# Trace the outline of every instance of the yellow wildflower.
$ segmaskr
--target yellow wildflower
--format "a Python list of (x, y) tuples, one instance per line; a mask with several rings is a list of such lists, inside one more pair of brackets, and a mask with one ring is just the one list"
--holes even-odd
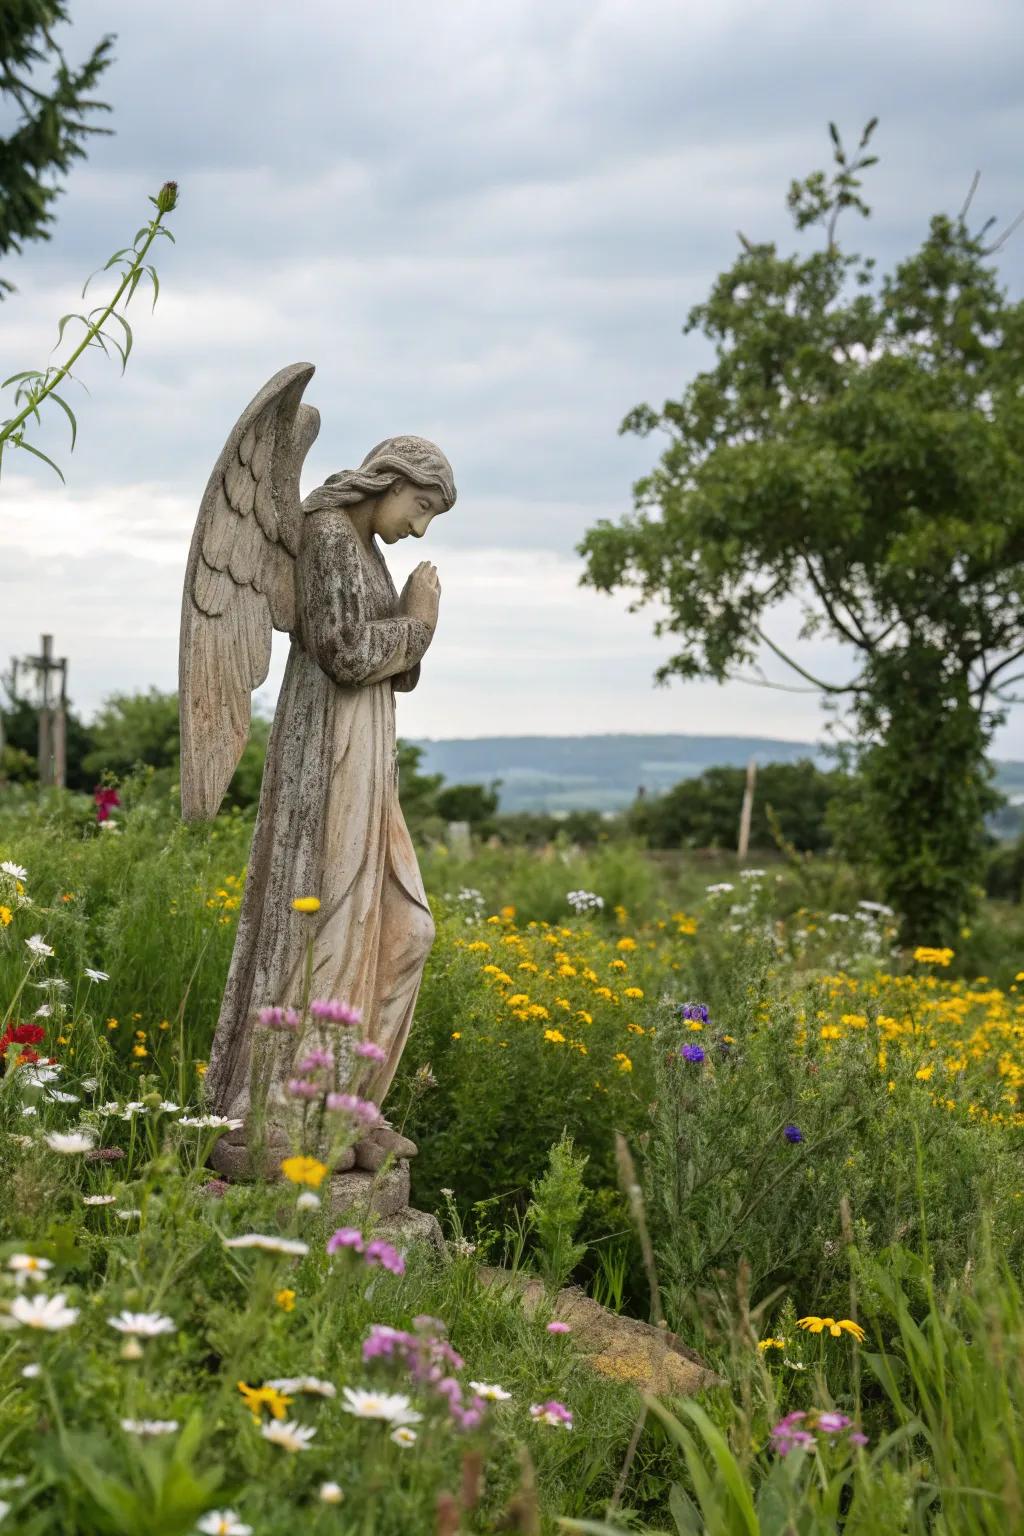
[(451, 1033), (450, 1038), (453, 1040), (458, 1040), (462, 1038), (461, 1031), (456, 1031)]
[(837, 1026), (833, 1024), (829, 1024), (822, 1027), (820, 1031), (820, 1038), (827, 1040), (837, 1040), (843, 1038), (842, 1030)]
[(783, 1349), (786, 1345), (786, 1339), (769, 1337), (762, 1340), (758, 1341), (758, 1349), (763, 1353), (771, 1349)]
[(286, 1417), (286, 1409), (294, 1399), (283, 1394), (273, 1387), (266, 1386), (258, 1388), (248, 1386), (245, 1382), (239, 1381), (236, 1386), (242, 1394), (246, 1405), (258, 1424), (261, 1420), (261, 1408), (265, 1406), (275, 1419), (283, 1421)]
[(521, 1008), (529, 1005), (530, 1000), (527, 994), (517, 993), (509, 996), (506, 1000), (508, 1006), (515, 1008)]
[(10, 925), (12, 921), (12, 911), (6, 906), (0, 904), (0, 924), (5, 927)]
[(609, 962), (609, 968), (621, 972), (627, 970), (627, 963), (619, 957)]
[(617, 949), (624, 952), (635, 950), (637, 947), (637, 941), (633, 938), (628, 936), (624, 936), (617, 941), (616, 946)]
[(934, 1071), (934, 1065), (926, 1065), (919, 1068), (915, 1073), (915, 1078), (919, 1080), (926, 1081), (930, 1079)]
[(149, 1053), (145, 1045), (139, 1044), (135, 1044), (132, 1049), (133, 1055), (138, 1058), (143, 1058), (147, 1057)]
[(293, 1183), (307, 1185), (317, 1189), (328, 1173), (328, 1167), (313, 1157), (297, 1155), (285, 1159), (280, 1163), (281, 1172), (287, 1180)]
[(109, 1030), (113, 1030), (119, 1028), (119, 1021), (115, 1018), (108, 1018), (106, 1022), (106, 1028)]
[(516, 909), (514, 905), (506, 905), (500, 909), (500, 914), (502, 918), (509, 920), (513, 919), (516, 914)]
[(565, 1037), (558, 1029), (549, 1029), (544, 1031), (544, 1039), (552, 1043), (565, 1043)]
[(624, 996), (635, 1000), (643, 998), (644, 994), (643, 990), (637, 987), (629, 987), (624, 990)]
[(936, 965), (944, 968), (948, 967), (954, 955), (954, 951), (949, 948), (938, 948), (926, 946), (918, 946), (913, 953), (913, 960), (918, 963)]
[(852, 1335), (858, 1342), (862, 1342), (865, 1336), (864, 1331), (859, 1324), (849, 1319), (836, 1320), (831, 1317), (808, 1316), (797, 1320), (797, 1326), (817, 1335), (827, 1329), (832, 1336), (839, 1338), (844, 1331)]
[(283, 1288), (275, 1293), (274, 1299), (276, 1304), (285, 1312), (290, 1312), (294, 1310), (295, 1304), (296, 1290), (288, 1288)]
[(633, 1063), (629, 1056), (623, 1052), (618, 1052), (614, 1054), (613, 1058), (619, 1065), (619, 1072), (631, 1072), (633, 1069)]
[(577, 1010), (576, 1017), (582, 1020), (586, 1024), (591, 1024), (594, 1022), (591, 1014), (585, 1010)]
[(316, 913), (320, 908), (321, 903), (319, 898), (314, 896), (301, 896), (293, 899), (291, 904), (293, 909), (299, 913), (308, 914)]

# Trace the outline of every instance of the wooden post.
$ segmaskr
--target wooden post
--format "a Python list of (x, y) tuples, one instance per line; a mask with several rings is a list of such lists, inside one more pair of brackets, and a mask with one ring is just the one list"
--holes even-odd
[(40, 682), (40, 700), (38, 714), (38, 778), (40, 787), (47, 787), (53, 784), (53, 754), (52, 721), (50, 698), (50, 671), (52, 664), (53, 636), (44, 634), (41, 638), (41, 656), (36, 659)]
[(748, 763), (740, 820), (737, 854), (739, 864), (744, 864), (748, 854), (757, 772), (757, 763), (755, 758), (751, 758)]
[[(66, 694), (67, 658), (55, 659), (53, 655), (53, 635), (42, 635), (41, 640), (41, 655), (25, 658), (24, 664), (35, 673), (39, 687), (38, 722), (38, 779), (41, 787), (64, 787), (66, 776)], [(58, 672), (62, 675), (59, 694), (55, 697), (51, 685), (51, 675)]]

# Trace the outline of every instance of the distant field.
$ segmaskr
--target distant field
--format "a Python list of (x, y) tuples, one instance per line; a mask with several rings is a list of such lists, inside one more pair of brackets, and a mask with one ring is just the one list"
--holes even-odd
[[(579, 809), (620, 810), (631, 803), (639, 787), (656, 794), (715, 765), (743, 766), (754, 756), (759, 763), (788, 762), (810, 757), (824, 765), (827, 760), (820, 744), (758, 737), (673, 734), (657, 735), (612, 734), (583, 736), (529, 736), (415, 741), (424, 752), (424, 771), (444, 774), (448, 783), (501, 781), (500, 802), (503, 812), (530, 810), (555, 812)], [(1015, 836), (1022, 820), (1017, 804), (1024, 805), (1024, 762), (996, 762), (996, 783), (1013, 806), (999, 817), (997, 830), (1001, 836)]]

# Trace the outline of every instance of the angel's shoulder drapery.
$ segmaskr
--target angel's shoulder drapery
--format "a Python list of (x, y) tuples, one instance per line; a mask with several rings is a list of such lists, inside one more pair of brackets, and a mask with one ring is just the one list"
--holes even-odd
[(395, 687), (406, 690), (415, 685), (420, 660), (429, 646), (432, 632), (422, 621), (393, 613), (380, 614), (391, 603), (375, 600), (366, 555), (350, 519), (342, 508), (324, 508), (308, 512), (304, 519), (296, 568), (296, 632), (301, 646), (333, 681), (343, 687), (362, 686), (391, 679)]

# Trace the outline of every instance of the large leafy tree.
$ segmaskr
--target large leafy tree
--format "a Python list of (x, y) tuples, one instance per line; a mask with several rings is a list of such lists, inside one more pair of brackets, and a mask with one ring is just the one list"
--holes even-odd
[[(845, 208), (867, 215), (857, 173), (877, 161), (865, 151), (877, 120), (870, 121), (851, 160), (831, 124), (836, 168), (791, 184), (787, 202), (799, 230), (823, 227), (823, 247), (790, 256), (740, 235), (741, 253), (689, 315), (684, 331), (701, 330), (714, 344), (716, 362), (659, 411), (643, 405), (627, 415), (622, 431), (668, 434), (659, 463), (635, 487), (635, 511), (617, 523), (602, 520), (584, 537), (585, 581), (604, 591), (628, 588), (638, 606), (658, 599), (667, 611), (655, 628), (675, 644), (658, 677), (767, 680), (759, 659), (795, 670), (799, 686), (821, 687), (843, 711), (860, 769), (860, 795), (849, 811), (850, 844), (876, 867), (910, 937), (949, 938), (970, 909), (983, 845), (983, 816), (992, 799), (983, 755), (993, 727), (1010, 699), (1024, 652), (1024, 303), (1009, 303), (988, 260), (1011, 232), (985, 245), (991, 221), (973, 235), (966, 223), (977, 179), (957, 217), (935, 215), (921, 248), (876, 285), (872, 260), (841, 252), (835, 226)], [(786, 599), (800, 602), (805, 636), (825, 633), (847, 645), (852, 669), (844, 684), (825, 683), (771, 638), (772, 612)]]
[[(52, 29), (69, 20), (67, 0), (4, 0), (0, 7), (0, 101), (15, 105), (21, 117), (10, 137), (0, 137), (0, 255), (21, 251), (22, 242), (50, 238), (47, 226), (54, 221), (50, 206), (61, 190), (51, 179), (54, 173), (67, 173), (74, 158), (85, 156), (84, 139), (91, 134), (110, 132), (84, 120), (91, 113), (111, 110), (107, 104), (90, 99), (88, 94), (110, 62), (114, 37), (104, 36), (80, 68), (69, 67)], [(12, 285), (0, 278), (0, 298), (13, 291)], [(48, 83), (40, 78), (42, 68), (53, 68), (53, 78)]]

